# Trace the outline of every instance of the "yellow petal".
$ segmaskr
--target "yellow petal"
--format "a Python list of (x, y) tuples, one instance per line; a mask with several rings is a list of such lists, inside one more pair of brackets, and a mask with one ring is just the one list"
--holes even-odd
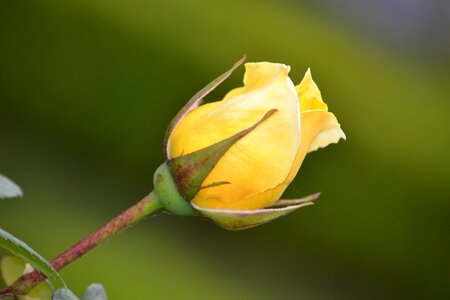
[[(300, 103), (300, 108), (302, 113), (316, 110), (321, 111), (327, 111), (328, 109), (327, 105), (323, 102), (320, 90), (312, 78), (310, 69), (308, 68), (301, 83), (296, 87)], [(306, 152), (311, 152), (321, 148), (325, 147), (331, 143), (337, 143), (340, 138), (346, 139), (345, 135), (333, 114), (333, 117), (329, 117), (322, 126), (321, 132), (312, 140), (309, 143), (309, 148)], [(303, 130), (302, 132), (302, 140), (303, 138)]]
[(301, 144), (291, 169), (288, 175), (284, 181), (273, 188), (267, 190), (260, 194), (247, 197), (233, 203), (236, 209), (257, 209), (261, 207), (260, 204), (264, 203), (268, 206), (273, 203), (273, 199), (279, 199), (283, 192), (296, 176), (307, 153), (311, 152), (324, 147), (332, 143), (337, 143), (342, 138), (346, 138), (334, 114), (327, 112), (327, 106), (323, 101), (319, 89), (313, 80), (309, 68), (302, 81), (296, 88), (298, 93), (301, 108)]
[[(314, 138), (309, 147), (308, 152), (316, 151), (317, 149), (326, 147), (330, 144), (334, 143), (338, 143), (341, 138), (345, 140), (346, 138), (345, 134), (342, 130), (336, 118), (332, 113), (328, 113), (328, 117), (324, 120), (322, 125), (323, 127), (320, 133)], [(309, 113), (313, 113), (311, 112), (302, 113), (302, 115)]]
[(286, 183), (289, 184), (294, 179), (307, 153), (316, 150), (321, 147), (325, 147), (331, 143), (337, 143), (341, 137), (345, 139), (345, 136), (335, 116), (330, 112), (317, 110), (315, 111), (309, 111), (301, 113), (301, 126), (302, 130), (301, 133), (302, 143), (299, 151), (297, 154), (291, 171), (287, 178)]
[(277, 113), (234, 145), (228, 151), (205, 180), (204, 185), (222, 181), (226, 181), (232, 183), (202, 189), (193, 200), (198, 206), (213, 208), (260, 208), (276, 200), (279, 195), (264, 198), (250, 203), (241, 200), (262, 194), (283, 182), (290, 171), (300, 145), (300, 124), (299, 103), (294, 86), (288, 76), (289, 67), (281, 64), (261, 63), (246, 64), (246, 73), (244, 79), (244, 87), (231, 91), (223, 101), (203, 105), (189, 113), (175, 128), (169, 141), (170, 145), (170, 158), (193, 152), (229, 137), (253, 125), (268, 111), (272, 109), (278, 109)]
[(279, 199), (284, 191), (289, 184), (284, 181), (271, 188), (257, 194), (241, 198), (231, 202), (222, 200), (223, 201), (215, 201), (213, 206), (210, 198), (205, 198), (201, 193), (195, 197), (195, 204), (198, 206), (208, 208), (223, 209), (246, 210), (254, 210), (263, 208), (269, 206)]
[[(233, 202), (233, 209), (257, 209), (271, 205), (275, 200), (279, 199), (284, 191), (295, 177), (307, 153), (311, 151), (310, 149), (314, 147), (324, 147), (331, 143), (337, 143), (339, 139), (345, 137), (336, 118), (332, 113), (324, 111), (309, 111), (301, 114), (301, 136), (302, 142), (291, 169), (288, 175), (284, 181), (273, 188), (267, 190), (259, 194), (243, 198), (237, 201)], [(200, 198), (196, 204), (201, 207), (207, 203), (207, 199)], [(225, 203), (218, 203), (217, 208), (230, 208)]]
[(296, 89), (300, 103), (300, 108), (302, 112), (313, 110), (323, 110), (327, 111), (328, 109), (327, 105), (323, 102), (320, 91), (315, 83), (312, 78), (311, 73), (309, 67), (305, 74), (303, 79), (300, 84), (296, 86)]

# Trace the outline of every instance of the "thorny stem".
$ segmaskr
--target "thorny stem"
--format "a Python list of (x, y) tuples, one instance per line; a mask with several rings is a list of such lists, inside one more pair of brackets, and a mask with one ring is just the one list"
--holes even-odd
[[(100, 244), (104, 242), (140, 220), (161, 208), (161, 205), (153, 191), (151, 193), (97, 230), (60, 254), (49, 263), (58, 271), (63, 268)], [(4, 299), (13, 296), (26, 294), (40, 282), (46, 279), (45, 275), (35, 270), (22, 276), (11, 285), (0, 292), (0, 299)]]

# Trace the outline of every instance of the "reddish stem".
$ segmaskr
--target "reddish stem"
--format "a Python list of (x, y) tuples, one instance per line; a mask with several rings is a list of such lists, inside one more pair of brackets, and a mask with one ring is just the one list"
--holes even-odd
[[(116, 235), (126, 228), (152, 213), (161, 208), (161, 205), (152, 192), (136, 204), (126, 210), (106, 224), (59, 255), (50, 262), (54, 269), (59, 270), (71, 263), (111, 237)], [(22, 276), (11, 285), (0, 292), (0, 299), (17, 295), (25, 295), (40, 282), (46, 279), (45, 275), (35, 270)]]

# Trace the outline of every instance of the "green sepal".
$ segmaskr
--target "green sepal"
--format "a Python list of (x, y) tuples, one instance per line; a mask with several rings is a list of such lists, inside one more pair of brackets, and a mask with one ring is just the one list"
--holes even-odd
[(217, 163), (234, 144), (253, 130), (277, 111), (276, 109), (272, 109), (265, 114), (256, 124), (228, 138), (207, 147), (183, 156), (176, 157), (168, 161), (167, 164), (174, 179), (179, 192), (187, 202), (191, 201), (202, 187), (203, 182)]
[(177, 114), (173, 119), (167, 128), (163, 143), (165, 155), (167, 159), (169, 156), (168, 145), (170, 137), (174, 129), (181, 120), (185, 117), (187, 113), (199, 106), (203, 98), (207, 95), (219, 85), (226, 79), (246, 60), (245, 54), (228, 70), (215, 79), (194, 95)]
[(274, 203), (271, 207), (257, 210), (243, 210), (221, 209), (202, 208), (193, 204), (194, 208), (204, 217), (211, 220), (216, 224), (228, 230), (234, 231), (247, 229), (264, 224), (275, 219), (288, 214), (302, 207), (312, 205), (314, 200), (320, 196), (320, 192), (303, 198), (288, 200), (280, 200)]
[(167, 163), (163, 163), (156, 171), (154, 175), (154, 189), (158, 200), (165, 209), (177, 215), (187, 216), (191, 216), (196, 215), (195, 211), (188, 201), (183, 198), (178, 191), (177, 186), (168, 167)]

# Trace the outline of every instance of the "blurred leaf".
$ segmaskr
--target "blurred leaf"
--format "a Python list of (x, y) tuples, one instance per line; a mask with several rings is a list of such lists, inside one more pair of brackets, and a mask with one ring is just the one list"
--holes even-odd
[[(1, 259), (0, 264), (0, 269), (4, 282), (8, 285), (10, 285), (26, 271), (27, 265), (25, 261), (17, 257), (13, 256), (6, 256)], [(25, 296), (18, 296), (19, 300), (35, 299), (42, 300), (51, 300), (52, 295), (52, 291), (48, 283), (44, 281), (39, 284), (29, 293)]]
[(55, 300), (79, 300), (79, 298), (75, 296), (73, 292), (66, 288), (60, 288), (62, 289), (58, 289), (54, 294), (52, 299)]
[(4, 198), (19, 197), (23, 195), (21, 188), (16, 184), (8, 178), (0, 174), (0, 198)]
[(0, 246), (4, 247), (10, 251), (14, 254), (22, 258), (28, 262), (37, 270), (45, 275), (50, 279), (55, 281), (64, 286), (64, 281), (55, 269), (40, 255), (30, 247), (26, 244), (9, 233), (0, 228)]
[(10, 285), (18, 278), (22, 275), (26, 267), (26, 263), (21, 259), (17, 257), (13, 256), (6, 256), (1, 258), (0, 265), (0, 269), (2, 277), (6, 285)]
[(32, 299), (47, 300), (51, 300), (53, 292), (48, 283), (44, 281), (39, 284), (28, 293), (27, 297), (31, 298)]
[(107, 300), (107, 297), (106, 292), (104, 288), (101, 284), (91, 284), (86, 290), (83, 296), (82, 295), (82, 300)]

